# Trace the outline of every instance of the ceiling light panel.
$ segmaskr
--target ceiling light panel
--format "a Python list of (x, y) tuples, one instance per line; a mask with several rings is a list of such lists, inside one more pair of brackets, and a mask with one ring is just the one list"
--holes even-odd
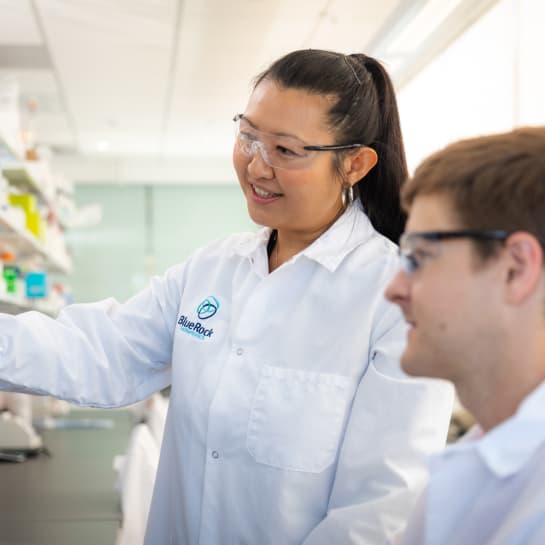
[(384, 0), (372, 2), (367, 1), (341, 0), (334, 0), (327, 3), (326, 7), (321, 11), (312, 32), (307, 37), (303, 47), (332, 49), (346, 53), (368, 53), (367, 45), (374, 37), (377, 31), (386, 21), (393, 11), (397, 9), (403, 0)]

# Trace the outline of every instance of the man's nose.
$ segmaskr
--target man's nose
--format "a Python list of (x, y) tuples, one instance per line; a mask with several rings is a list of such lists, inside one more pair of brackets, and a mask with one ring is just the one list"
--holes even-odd
[(399, 270), (392, 279), (385, 290), (385, 296), (387, 300), (395, 304), (401, 305), (407, 301), (409, 296), (409, 281), (407, 273), (402, 270)]

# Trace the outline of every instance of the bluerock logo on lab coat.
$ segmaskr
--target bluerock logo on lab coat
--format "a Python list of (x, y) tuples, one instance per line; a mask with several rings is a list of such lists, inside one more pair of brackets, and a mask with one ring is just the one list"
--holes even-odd
[(220, 306), (219, 300), (213, 296), (209, 296), (200, 303), (197, 308), (197, 315), (200, 319), (204, 320), (210, 318), (215, 315)]
[[(207, 328), (197, 321), (191, 321), (186, 315), (181, 315), (178, 321), (178, 323), (180, 330), (202, 340), (206, 338), (211, 338), (214, 332), (212, 328)], [(196, 312), (199, 319), (205, 320), (210, 318), (216, 314), (220, 306), (218, 299), (213, 296), (209, 296), (197, 306)]]

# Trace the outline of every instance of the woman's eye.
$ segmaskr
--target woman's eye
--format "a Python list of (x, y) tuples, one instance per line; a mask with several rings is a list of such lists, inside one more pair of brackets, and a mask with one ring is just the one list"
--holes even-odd
[(298, 154), (287, 148), (283, 146), (276, 146), (276, 151), (282, 155), (290, 157), (296, 157), (299, 155)]
[(257, 139), (255, 135), (249, 132), (240, 132), (239, 135), (242, 140), (247, 141), (254, 141)]

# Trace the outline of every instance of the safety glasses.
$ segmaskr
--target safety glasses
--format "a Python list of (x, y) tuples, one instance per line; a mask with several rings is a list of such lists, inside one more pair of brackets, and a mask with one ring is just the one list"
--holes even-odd
[(241, 152), (252, 158), (258, 151), (266, 163), (273, 168), (290, 169), (301, 169), (309, 166), (318, 151), (337, 151), (365, 147), (365, 144), (327, 145), (308, 145), (296, 137), (288, 135), (270, 133), (262, 131), (253, 126), (242, 114), (238, 114), (233, 118), (236, 128), (236, 143)]
[(400, 263), (401, 269), (408, 274), (413, 274), (417, 272), (425, 261), (438, 256), (440, 251), (437, 242), (447, 240), (461, 238), (469, 238), (477, 240), (491, 240), (504, 241), (513, 233), (505, 230), (453, 230), (451, 231), (421, 231), (406, 233), (401, 236), (399, 245)]

